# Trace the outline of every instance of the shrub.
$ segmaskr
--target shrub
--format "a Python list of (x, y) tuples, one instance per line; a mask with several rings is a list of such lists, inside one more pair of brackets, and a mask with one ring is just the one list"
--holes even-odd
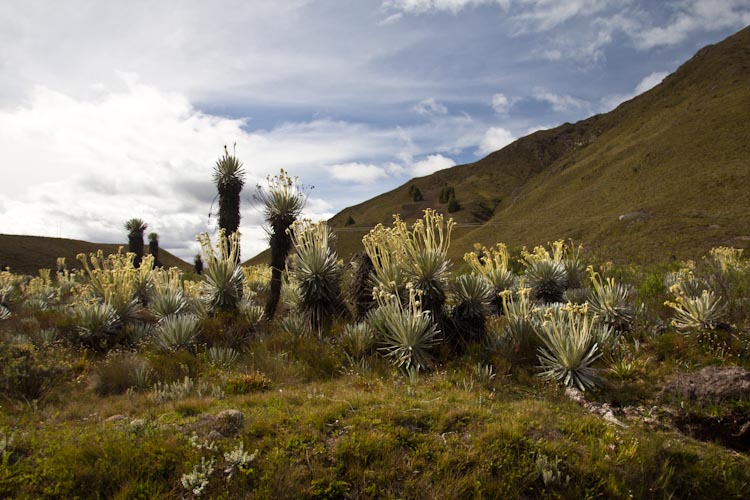
[(201, 290), (203, 298), (211, 311), (236, 311), (242, 299), (244, 275), (238, 260), (240, 235), (237, 231), (228, 236), (220, 228), (215, 251), (207, 233), (202, 233), (197, 237), (200, 242), (205, 263), (202, 275)]
[(8, 342), (0, 342), (0, 393), (9, 397), (29, 401), (40, 399), (69, 369), (69, 365), (62, 360), (48, 359), (44, 356), (31, 345)]
[(119, 325), (119, 318), (114, 307), (107, 303), (92, 302), (79, 305), (75, 310), (74, 314), (76, 318), (78, 334), (80, 339), (86, 344), (95, 348), (102, 348), (107, 347), (113, 343), (116, 339), (115, 337), (116, 329)]
[(93, 391), (100, 396), (105, 396), (115, 394), (122, 394), (131, 388), (144, 389), (148, 386), (151, 380), (151, 369), (147, 361), (136, 354), (125, 354), (112, 356), (97, 367), (93, 374)]
[(196, 343), (199, 330), (199, 319), (192, 315), (173, 315), (165, 318), (159, 325), (154, 340), (157, 347), (163, 351), (174, 351), (184, 349), (191, 350)]
[(442, 311), (446, 296), (446, 290), (450, 274), (451, 262), (448, 255), (452, 230), (455, 225), (452, 219), (445, 221), (443, 216), (430, 209), (426, 209), (422, 218), (417, 220), (414, 224), (411, 231), (407, 231), (403, 243), (403, 259), (401, 263), (403, 275), (407, 281), (411, 283), (420, 296), (421, 310), (430, 312), (432, 319), (437, 325), (441, 325)]
[(601, 355), (596, 341), (598, 324), (588, 314), (586, 306), (560, 306), (548, 308), (544, 314), (544, 320), (537, 331), (544, 346), (539, 348), (538, 358), (541, 365), (541, 371), (539, 376), (555, 381), (569, 387), (576, 387), (582, 390), (591, 389), (597, 384), (598, 378), (592, 365)]
[(270, 379), (261, 372), (256, 371), (246, 374), (241, 374), (230, 377), (225, 381), (223, 386), (224, 390), (227, 394), (241, 395), (256, 392), (261, 392), (269, 390), (272, 384)]
[(723, 321), (726, 315), (726, 305), (719, 296), (712, 291), (704, 290), (700, 296), (692, 297), (682, 294), (678, 288), (673, 288), (677, 293), (675, 301), (665, 303), (675, 311), (675, 317), (672, 321), (672, 325), (679, 330), (683, 332), (687, 332), (711, 330), (727, 326)]
[(589, 307), (592, 312), (597, 315), (604, 324), (611, 327), (620, 332), (629, 330), (633, 322), (635, 315), (634, 310), (630, 307), (628, 303), (632, 293), (630, 288), (620, 283), (616, 283), (613, 278), (608, 278), (605, 282), (599, 274), (595, 272), (590, 265), (588, 269), (593, 287), (588, 298)]
[(201, 366), (198, 358), (188, 351), (176, 351), (172, 352), (165, 352), (151, 353), (149, 356), (149, 362), (152, 369), (152, 377), (154, 381), (171, 382), (182, 379), (186, 376), (196, 378), (200, 372)]
[(535, 260), (529, 264), (525, 272), (527, 283), (532, 289), (532, 293), (534, 298), (544, 303), (561, 302), (563, 293), (567, 287), (568, 280), (564, 265), (560, 262), (551, 259)]
[(343, 329), (340, 335), (340, 343), (346, 354), (352, 359), (360, 359), (374, 352), (377, 339), (375, 330), (365, 322), (353, 324), (347, 324)]
[(409, 289), (409, 302), (403, 306), (397, 296), (389, 295), (378, 296), (382, 323), (383, 347), (380, 348), (389, 359), (398, 367), (409, 371), (410, 369), (423, 370), (429, 366), (432, 358), (430, 350), (439, 343), (438, 330), (431, 320), (429, 312), (422, 310), (415, 289)]
[(493, 290), (485, 279), (474, 274), (465, 274), (457, 277), (453, 283), (453, 292), (455, 304), (452, 311), (452, 316), (455, 331), (454, 338), (463, 346), (470, 342), (483, 341), (485, 334), (485, 319), (493, 310), (492, 304)]
[(233, 348), (218, 346), (208, 347), (206, 351), (206, 358), (211, 365), (220, 369), (230, 369), (235, 365), (239, 357), (239, 352)]
[(540, 343), (540, 339), (536, 332), (538, 326), (537, 319), (533, 314), (529, 299), (530, 289), (526, 288), (515, 292), (507, 291), (502, 294), (503, 305), (506, 321), (503, 328), (504, 335), (510, 344), (513, 353), (523, 362), (531, 360), (536, 353)]
[(460, 204), (459, 203), (456, 199), (455, 197), (451, 197), (448, 202), (447, 207), (447, 209), (448, 213), (452, 213), (460, 210), (461, 208)]
[(279, 329), (284, 333), (291, 336), (300, 336), (305, 334), (306, 330), (305, 320), (303, 316), (297, 313), (285, 314), (279, 322)]
[(444, 204), (449, 202), (450, 199), (453, 198), (455, 199), (455, 188), (446, 184), (441, 187), (439, 194), (439, 202)]
[(424, 199), (422, 194), (420, 190), (417, 186), (413, 185), (411, 185), (409, 189), (409, 195), (414, 202), (421, 201)]
[(360, 252), (351, 260), (351, 265), (353, 269), (353, 274), (346, 293), (348, 301), (356, 311), (355, 316), (357, 320), (363, 319), (374, 303), (372, 292), (373, 285), (372, 276), (374, 269), (373, 263), (366, 252)]
[(312, 223), (308, 221), (302, 221), (294, 224), (291, 230), (293, 242), (296, 252), (296, 265), (291, 272), (292, 278), (297, 284), (301, 299), (300, 308), (305, 318), (308, 328), (322, 336), (322, 330), (329, 326), (333, 317), (341, 314), (346, 310), (340, 290), (341, 270), (337, 262), (337, 253), (329, 246), (329, 241), (333, 238), (333, 234), (325, 222)]
[(188, 306), (187, 302), (181, 289), (174, 289), (168, 288), (159, 293), (154, 294), (149, 304), (149, 310), (157, 319), (161, 320), (170, 315), (177, 315), (183, 312)]
[(476, 273), (481, 276), (490, 284), (493, 289), (493, 296), (492, 303), (497, 314), (501, 314), (503, 310), (503, 302), (501, 296), (502, 292), (513, 289), (516, 285), (517, 280), (516, 277), (509, 267), (510, 256), (506, 245), (502, 243), (498, 243), (495, 247), (482, 247), (478, 244), (474, 245), (476, 251), (464, 254), (464, 260), (471, 268)]

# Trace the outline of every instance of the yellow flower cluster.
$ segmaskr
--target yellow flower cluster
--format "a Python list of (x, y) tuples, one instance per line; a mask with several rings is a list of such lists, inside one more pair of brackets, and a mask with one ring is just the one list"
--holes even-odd
[(551, 250), (551, 254), (544, 246), (536, 246), (531, 253), (524, 246), (521, 252), (522, 258), (521, 262), (526, 265), (532, 264), (533, 262), (551, 260), (557, 262), (561, 262), (565, 260), (573, 260), (577, 261), (583, 248), (581, 244), (575, 245), (571, 239), (567, 243), (561, 239), (548, 244)]
[(488, 248), (475, 244), (475, 249), (481, 252), (481, 259), (476, 252), (469, 252), (464, 255), (464, 261), (470, 266), (473, 271), (481, 276), (486, 276), (495, 275), (507, 272), (509, 269), (509, 252), (505, 243), (497, 243), (495, 247)]
[(133, 265), (134, 254), (130, 253), (123, 254), (121, 247), (116, 254), (111, 254), (104, 258), (102, 250), (89, 254), (88, 259), (85, 254), (79, 254), (77, 258), (83, 266), (83, 271), (88, 278), (88, 286), (84, 286), (80, 291), (81, 293), (77, 298), (79, 302), (88, 302), (96, 299), (100, 299), (118, 309), (128, 303), (132, 301), (140, 283), (149, 278), (153, 264), (153, 255), (148, 255), (143, 257), (140, 267), (136, 269)]
[(748, 262), (741, 260), (743, 249), (740, 249), (728, 247), (717, 247), (710, 250), (708, 258), (718, 265), (722, 272), (726, 273), (735, 270), (739, 270), (748, 266)]
[(202, 254), (207, 267), (213, 266), (220, 261), (227, 261), (236, 262), (240, 247), (240, 232), (235, 232), (227, 236), (223, 228), (219, 230), (215, 250), (208, 233), (202, 232), (196, 238), (200, 245), (202, 250)]
[(373, 264), (378, 288), (392, 292), (396, 292), (404, 283), (404, 269), (406, 262), (416, 263), (426, 254), (430, 253), (437, 254), (447, 260), (447, 254), (450, 244), (451, 234), (455, 224), (452, 218), (446, 221), (443, 215), (438, 213), (431, 209), (426, 209), (423, 213), (423, 217), (417, 220), (410, 229), (399, 215), (394, 215), (394, 221), (392, 227), (386, 227), (379, 224), (363, 237), (363, 245)]

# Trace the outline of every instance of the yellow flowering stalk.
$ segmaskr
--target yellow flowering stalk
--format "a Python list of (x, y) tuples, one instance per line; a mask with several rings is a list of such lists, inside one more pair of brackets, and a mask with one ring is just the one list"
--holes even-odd
[(240, 235), (238, 231), (226, 237), (225, 231), (220, 228), (215, 250), (208, 233), (200, 233), (197, 238), (202, 248), (203, 260), (205, 264), (201, 285), (202, 295), (210, 310), (236, 310), (239, 306), (243, 293), (243, 274), (242, 269), (238, 261)]
[(675, 310), (675, 318), (670, 322), (674, 327), (684, 333), (699, 331), (713, 330), (725, 325), (723, 321), (726, 315), (726, 305), (720, 296), (712, 291), (704, 289), (699, 296), (687, 296), (677, 283), (670, 289), (676, 296), (674, 301), (666, 301), (665, 305)]
[[(125, 322), (132, 320), (138, 312), (138, 305), (135, 299), (139, 271), (133, 265), (134, 253), (122, 254), (121, 247), (116, 254), (109, 255), (105, 258), (102, 251), (90, 254), (88, 260), (84, 254), (80, 254), (76, 257), (82, 264), (84, 272), (88, 279), (88, 286), (83, 289), (81, 301), (99, 300), (113, 307), (117, 312), (120, 321)], [(144, 261), (149, 265), (148, 261), (144, 256)]]
[(589, 316), (587, 305), (579, 306), (568, 304), (568, 305), (548, 308), (539, 329), (539, 335), (543, 345), (539, 350), (538, 358), (542, 369), (538, 376), (555, 381), (569, 387), (576, 387), (582, 390), (594, 388), (598, 381), (598, 377), (592, 365), (601, 355), (597, 342), (597, 316)]
[(599, 316), (605, 324), (612, 327), (618, 331), (628, 331), (634, 319), (634, 310), (627, 304), (631, 295), (631, 290), (626, 286), (620, 283), (616, 283), (614, 279), (610, 277), (605, 280), (595, 271), (592, 266), (588, 266), (587, 270), (593, 287), (593, 292), (589, 295), (588, 302), (593, 312)]
[(493, 304), (497, 313), (501, 313), (503, 305), (500, 295), (503, 291), (511, 289), (516, 285), (517, 279), (513, 272), (509, 268), (510, 256), (507, 247), (504, 243), (499, 243), (494, 247), (482, 247), (478, 244), (475, 244), (476, 252), (469, 252), (464, 255), (464, 260), (470, 267), (474, 273), (484, 278), (490, 285), (493, 289), (494, 293)]
[(398, 215), (394, 215), (393, 227), (387, 228), (380, 223), (362, 238), (363, 245), (373, 265), (377, 287), (383, 290), (395, 292), (404, 284), (402, 269), (402, 264), (405, 258), (405, 252), (404, 245), (408, 231), (405, 224)]
[(295, 281), (300, 295), (299, 307), (304, 315), (308, 329), (322, 335), (323, 328), (327, 326), (334, 315), (341, 314), (345, 309), (340, 290), (341, 268), (337, 265), (338, 256), (329, 244), (333, 237), (333, 233), (324, 221), (314, 223), (308, 220), (296, 221), (289, 230), (296, 253), (295, 266), (289, 274), (291, 281)]
[(428, 311), (423, 311), (418, 291), (410, 283), (406, 287), (410, 299), (404, 305), (398, 296), (382, 291), (376, 295), (376, 299), (379, 305), (379, 324), (376, 328), (382, 332), (384, 346), (380, 348), (395, 365), (408, 371), (412, 369), (423, 370), (429, 366), (432, 358), (430, 353), (431, 349), (440, 342), (439, 333), (436, 327), (432, 322)]

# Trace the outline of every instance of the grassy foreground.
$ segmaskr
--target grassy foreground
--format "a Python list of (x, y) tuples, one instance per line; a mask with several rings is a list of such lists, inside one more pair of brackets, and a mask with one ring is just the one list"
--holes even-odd
[[(105, 359), (91, 359), (89, 353), (57, 350), (39, 353), (62, 375), (48, 381), (43, 397), (34, 401), (3, 401), (0, 417), (3, 451), (0, 467), (0, 496), (7, 498), (183, 498), (192, 496), (183, 477), (211, 463), (201, 497), (216, 498), (745, 498), (750, 480), (750, 456), (689, 438), (654, 420), (625, 419), (627, 429), (590, 414), (554, 387), (522, 371), (485, 378), (475, 365), (485, 359), (469, 354), (428, 374), (410, 378), (395, 372), (381, 359), (372, 359), (369, 368), (345, 368), (341, 350), (330, 342), (281, 334), (253, 341), (235, 370), (218, 370), (190, 355), (151, 358), (161, 377), (175, 377), (182, 368), (205, 383), (171, 396), (132, 390), (120, 395), (100, 396), (102, 378), (117, 379), (112, 368), (129, 354), (113, 353)], [(589, 395), (591, 399), (610, 400), (616, 395), (648, 404), (655, 381), (681, 363), (690, 363), (678, 353), (677, 361), (651, 365), (632, 381), (613, 385)], [(230, 408), (243, 412), (242, 423), (234, 426), (208, 418)], [(225, 455), (241, 446), (252, 459), (233, 467)], [(694, 358), (700, 347), (679, 342), (671, 346), (682, 349), (682, 356)]]

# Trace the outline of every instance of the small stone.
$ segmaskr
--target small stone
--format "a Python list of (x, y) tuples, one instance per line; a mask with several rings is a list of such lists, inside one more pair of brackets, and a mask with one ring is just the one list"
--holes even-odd
[(134, 419), (130, 422), (130, 426), (136, 428), (140, 428), (144, 426), (145, 426), (146, 422), (144, 419), (140, 418), (136, 419)]

